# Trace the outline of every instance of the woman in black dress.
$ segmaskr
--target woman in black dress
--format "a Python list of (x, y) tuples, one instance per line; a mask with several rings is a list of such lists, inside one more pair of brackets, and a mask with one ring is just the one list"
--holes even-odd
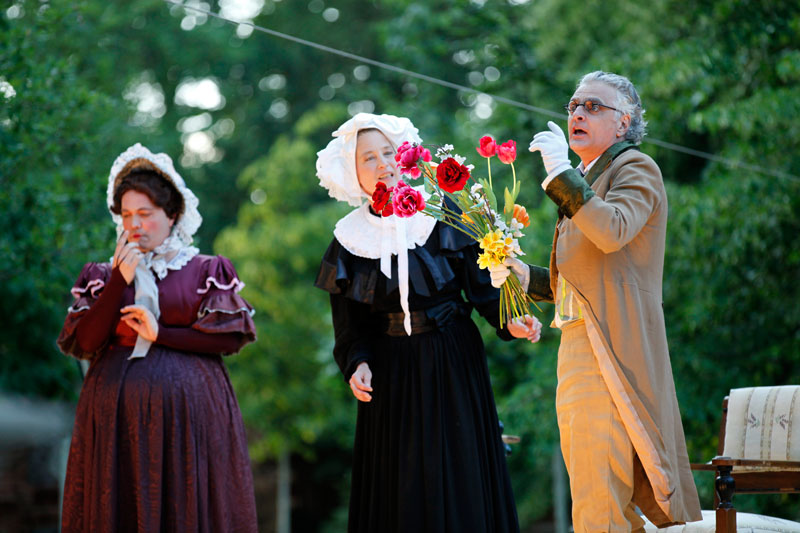
[(237, 294), (244, 285), (226, 257), (200, 255), (190, 242), (201, 221), (195, 195), (186, 187), (167, 154), (154, 154), (137, 143), (117, 158), (110, 173), (107, 200), (119, 237), (111, 263), (86, 263), (72, 291), (74, 300), (57, 343), (65, 353), (91, 361), (78, 402), (66, 476), (62, 518), (63, 532), (182, 531), (201, 532), (257, 532), (252, 476), (241, 414), (221, 354), (232, 354), (256, 338), (251, 306)]
[[(497, 328), (499, 324), (499, 291), (492, 287), (488, 272), (477, 267), (478, 245), (463, 233), (420, 213), (409, 218), (381, 217), (372, 210), (369, 200), (378, 181), (392, 187), (399, 180), (394, 155), (401, 142), (422, 142), (408, 118), (360, 113), (340, 127), (327, 147), (318, 153), (317, 175), (332, 197), (359, 207), (336, 223), (333, 240), (323, 258), (316, 286), (329, 292), (335, 336), (334, 357), (359, 402), (354, 452), (349, 521), (349, 532), (515, 532), (519, 529), (482, 339), (469, 314), (473, 308)], [(538, 340), (541, 323), (529, 316), (496, 331), (506, 341), (514, 337)]]

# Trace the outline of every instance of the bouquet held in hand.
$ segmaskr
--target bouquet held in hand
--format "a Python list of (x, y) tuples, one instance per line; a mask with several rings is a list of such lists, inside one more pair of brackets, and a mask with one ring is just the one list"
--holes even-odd
[[(474, 179), (471, 174), (474, 167), (464, 165), (466, 159), (453, 153), (453, 145), (444, 145), (437, 150), (435, 155), (441, 162), (432, 164), (431, 152), (421, 145), (405, 142), (399, 147), (395, 156), (400, 172), (412, 180), (423, 178), (430, 197), (426, 200), (420, 192), (401, 180), (396, 186), (387, 188), (384, 183), (378, 183), (373, 195), (373, 209), (383, 216), (410, 217), (419, 211), (465, 233), (479, 244), (482, 251), (478, 259), (479, 266), (484, 269), (502, 264), (506, 258), (524, 255), (517, 240), (524, 235), (521, 230), (530, 224), (526, 209), (515, 202), (520, 190), (513, 163), (516, 158), (516, 144), (512, 139), (499, 145), (490, 136), (484, 136), (476, 150), (487, 159), (488, 179)], [(500, 311), (501, 327), (511, 320), (529, 314), (531, 300), (513, 272), (501, 286)], [(511, 165), (513, 181), (511, 189), (505, 187), (503, 193), (503, 211), (498, 212), (498, 200), (493, 188), (490, 159), (496, 155), (503, 164)]]

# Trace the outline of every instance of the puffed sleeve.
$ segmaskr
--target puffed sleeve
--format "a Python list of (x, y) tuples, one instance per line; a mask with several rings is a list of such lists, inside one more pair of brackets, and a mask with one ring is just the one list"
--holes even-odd
[(334, 239), (323, 257), (315, 286), (330, 293), (331, 313), (335, 339), (333, 356), (347, 382), (359, 364), (365, 361), (369, 363), (378, 329), (377, 318), (371, 311), (377, 277), (375, 261), (357, 258), (344, 249), (338, 241)]
[(195, 330), (209, 334), (239, 334), (241, 342), (235, 351), (247, 344), (256, 340), (256, 329), (252, 317), (255, 312), (251, 305), (238, 293), (246, 286), (239, 278), (233, 265), (229, 259), (223, 256), (216, 256), (209, 259), (206, 269), (197, 289), (197, 293), (203, 295), (198, 311), (197, 319), (191, 327)]
[[(109, 337), (117, 318), (118, 313), (108, 312), (104, 309), (97, 310), (96, 303), (101, 307), (118, 307), (126, 283), (117, 270), (117, 276), (113, 276), (110, 263), (86, 263), (71, 290), (73, 301), (67, 312), (64, 324), (57, 340), (57, 344), (64, 353), (82, 359), (91, 358)], [(91, 322), (91, 327), (85, 327), (84, 320)]]

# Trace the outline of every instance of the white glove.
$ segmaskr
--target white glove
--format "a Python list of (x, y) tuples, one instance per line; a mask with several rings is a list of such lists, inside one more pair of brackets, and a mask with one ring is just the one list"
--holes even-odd
[(564, 171), (572, 168), (568, 155), (569, 146), (565, 135), (559, 126), (552, 121), (547, 122), (550, 131), (543, 131), (535, 134), (529, 146), (529, 151), (533, 152), (540, 151), (544, 165), (549, 177), (557, 175)]
[(518, 259), (513, 257), (507, 257), (501, 265), (493, 266), (489, 266), (492, 287), (500, 288), (513, 270), (523, 289), (527, 292), (529, 283), (530, 271), (529, 267), (525, 263)]

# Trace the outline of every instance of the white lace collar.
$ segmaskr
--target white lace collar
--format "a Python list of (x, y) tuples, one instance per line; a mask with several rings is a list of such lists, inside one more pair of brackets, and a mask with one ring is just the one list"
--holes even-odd
[[(173, 233), (158, 246), (154, 249), (144, 254), (140, 262), (146, 268), (150, 270), (161, 280), (165, 278), (169, 270), (180, 270), (194, 258), (199, 253), (199, 249), (193, 246), (188, 246), (184, 245), (182, 240)], [(113, 264), (113, 257), (108, 260)], [(171, 252), (177, 252), (172, 255)]]
[[(408, 300), (409, 291), (408, 250), (424, 245), (434, 228), (436, 221), (433, 217), (419, 213), (407, 218), (401, 218), (396, 216), (384, 217), (375, 216), (370, 213), (368, 202), (338, 221), (333, 233), (345, 249), (357, 256), (372, 259), (380, 259), (380, 271), (388, 278), (392, 278), (391, 259), (392, 255), (397, 255), (398, 273), (398, 284), (401, 306), (404, 312), (404, 330), (411, 336), (410, 310)], [(427, 194), (421, 191), (427, 200)]]
[[(400, 249), (407, 250), (424, 245), (433, 230), (436, 220), (432, 217), (420, 213), (405, 219), (394, 216), (388, 217), (381, 217), (370, 214), (369, 203), (364, 203), (361, 207), (357, 208), (337, 222), (334, 231), (334, 235), (344, 248), (354, 255), (370, 259), (380, 259), (386, 250), (391, 255), (397, 255)], [(398, 223), (406, 225), (406, 239), (404, 243), (398, 243), (397, 234), (395, 227)]]

